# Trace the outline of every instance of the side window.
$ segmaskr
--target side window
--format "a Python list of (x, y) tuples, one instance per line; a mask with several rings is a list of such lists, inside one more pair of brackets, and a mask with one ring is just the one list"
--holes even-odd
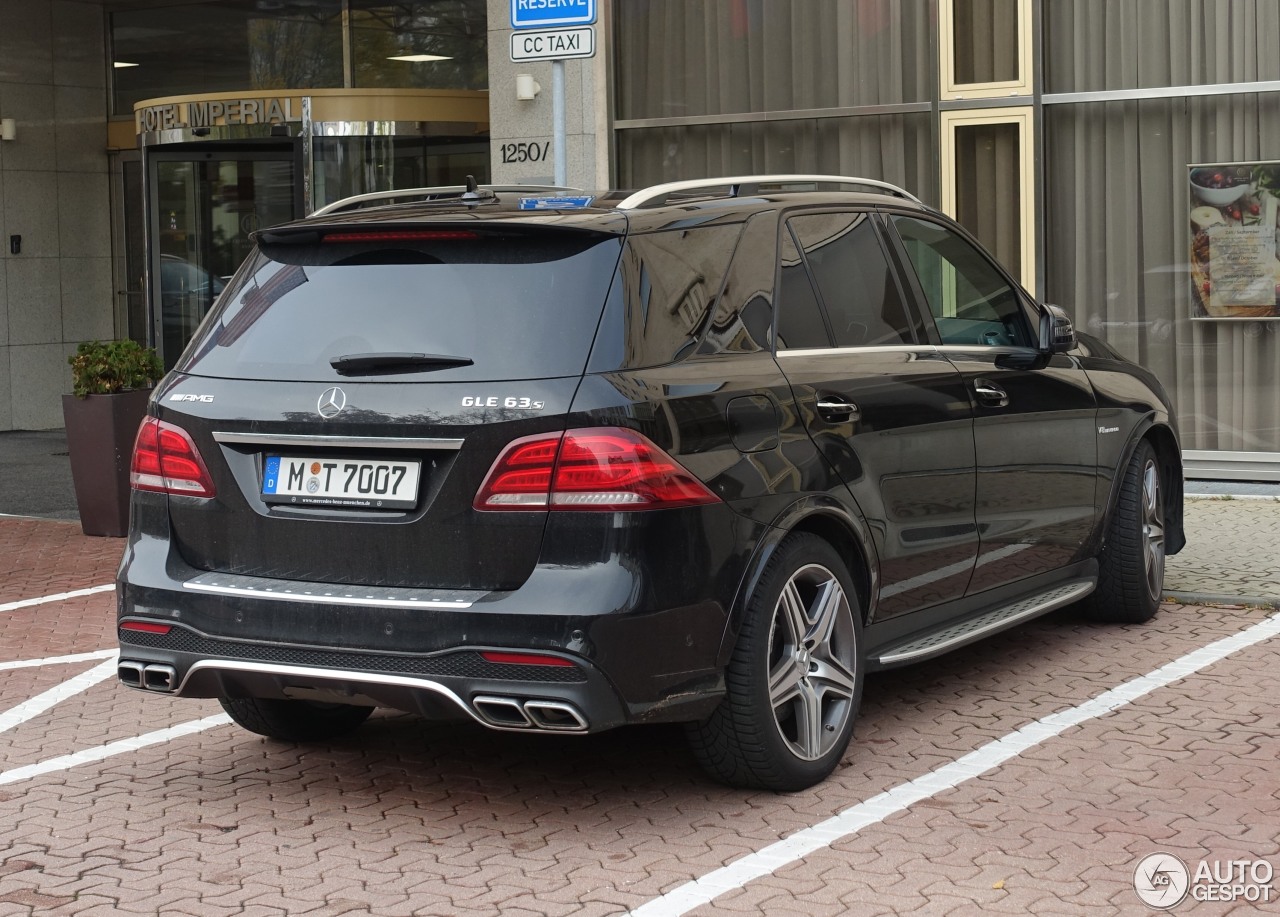
[(1033, 346), (1017, 291), (986, 255), (961, 236), (943, 225), (911, 217), (895, 216), (893, 221), (923, 289), (943, 344), (997, 346), (1002, 345)]
[(818, 301), (802, 257), (789, 229), (784, 226), (779, 246), (781, 270), (777, 299), (778, 350), (831, 347), (831, 340)]
[(901, 345), (915, 342), (899, 290), (870, 217), (867, 213), (824, 213), (793, 217), (789, 223), (801, 246), (819, 291), (837, 347)]

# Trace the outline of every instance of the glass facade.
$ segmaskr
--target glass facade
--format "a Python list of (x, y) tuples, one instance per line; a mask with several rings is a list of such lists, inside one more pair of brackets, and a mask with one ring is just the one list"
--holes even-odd
[(433, 2), (389, 3), (384, 0), (350, 0), (350, 37), (352, 64), (351, 85), (359, 87), (458, 89), (484, 89), (488, 86), (487, 20), (484, 0), (437, 0)]
[(1280, 4), (1272, 0), (1123, 0), (1049, 0), (1043, 4), (1043, 54), (1045, 93), (1119, 90), (1280, 80)]
[(485, 0), (417, 0), (393, 3), (380, 0), (208, 0), (201, 2), (119, 10), (110, 14), (113, 79), (112, 108), (114, 115), (130, 115), (137, 101), (166, 96), (260, 89), (387, 88), (487, 89), (487, 24)]
[(879, 0), (857, 3), (822, 0), (702, 2), (698, 0), (628, 0), (614, 5), (618, 76), (617, 117), (624, 119), (687, 117), (782, 110), (813, 109), (926, 101), (932, 97), (931, 30), (927, 0)]
[(872, 116), (643, 128), (621, 132), (617, 140), (619, 187), (636, 187), (694, 176), (735, 175), (757, 173), (809, 173), (861, 175), (891, 181), (924, 198), (936, 199), (933, 176), (934, 158), (928, 113), (906, 113)]
[(344, 86), (343, 61), (342, 0), (312, 0), (290, 3), (261, 4), (253, 0), (210, 2), (117, 11), (110, 15), (111, 48), (113, 61), (113, 114), (131, 116), (135, 102), (154, 97), (263, 88), (335, 88)]

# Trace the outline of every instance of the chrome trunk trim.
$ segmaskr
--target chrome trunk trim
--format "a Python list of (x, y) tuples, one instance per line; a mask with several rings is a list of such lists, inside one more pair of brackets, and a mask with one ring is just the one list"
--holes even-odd
[(469, 608), (488, 592), (400, 587), (365, 586), (279, 579), (220, 573), (205, 573), (183, 583), (183, 588), (191, 591), (230, 596), (314, 604), (371, 606), (375, 607), (458, 610)]

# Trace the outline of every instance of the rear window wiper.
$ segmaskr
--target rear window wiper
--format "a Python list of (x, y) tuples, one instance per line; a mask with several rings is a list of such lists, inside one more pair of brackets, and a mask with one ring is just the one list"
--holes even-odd
[(470, 358), (436, 354), (387, 352), (389, 353), (366, 353), (342, 355), (330, 359), (330, 365), (338, 372), (345, 375), (411, 372), (473, 365), (474, 361)]

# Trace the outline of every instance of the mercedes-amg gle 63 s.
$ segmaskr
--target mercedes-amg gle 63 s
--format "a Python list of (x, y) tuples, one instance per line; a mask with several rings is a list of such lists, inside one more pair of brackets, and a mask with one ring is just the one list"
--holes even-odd
[(847, 751), (866, 671), (929, 659), (1068, 604), (1103, 622), (1144, 622), (1158, 611), (1165, 557), (1183, 546), (1181, 456), (1171, 403), (1153, 375), (1074, 327), (1063, 310), (1037, 302), (955, 222), (884, 182), (827, 176), (761, 176), (666, 184), (624, 196), (499, 188), (429, 189), (351, 199), (255, 235), (256, 248), (221, 294), (178, 364), (155, 391), (132, 458), (133, 516), (118, 586), (119, 679), (142, 692), (218, 700), (241, 727), (285, 741), (319, 741), (357, 728), (378, 705), (503, 730), (574, 735), (638, 723), (683, 722), (696, 757), (712, 776), (735, 785), (794, 791), (826, 778)]

